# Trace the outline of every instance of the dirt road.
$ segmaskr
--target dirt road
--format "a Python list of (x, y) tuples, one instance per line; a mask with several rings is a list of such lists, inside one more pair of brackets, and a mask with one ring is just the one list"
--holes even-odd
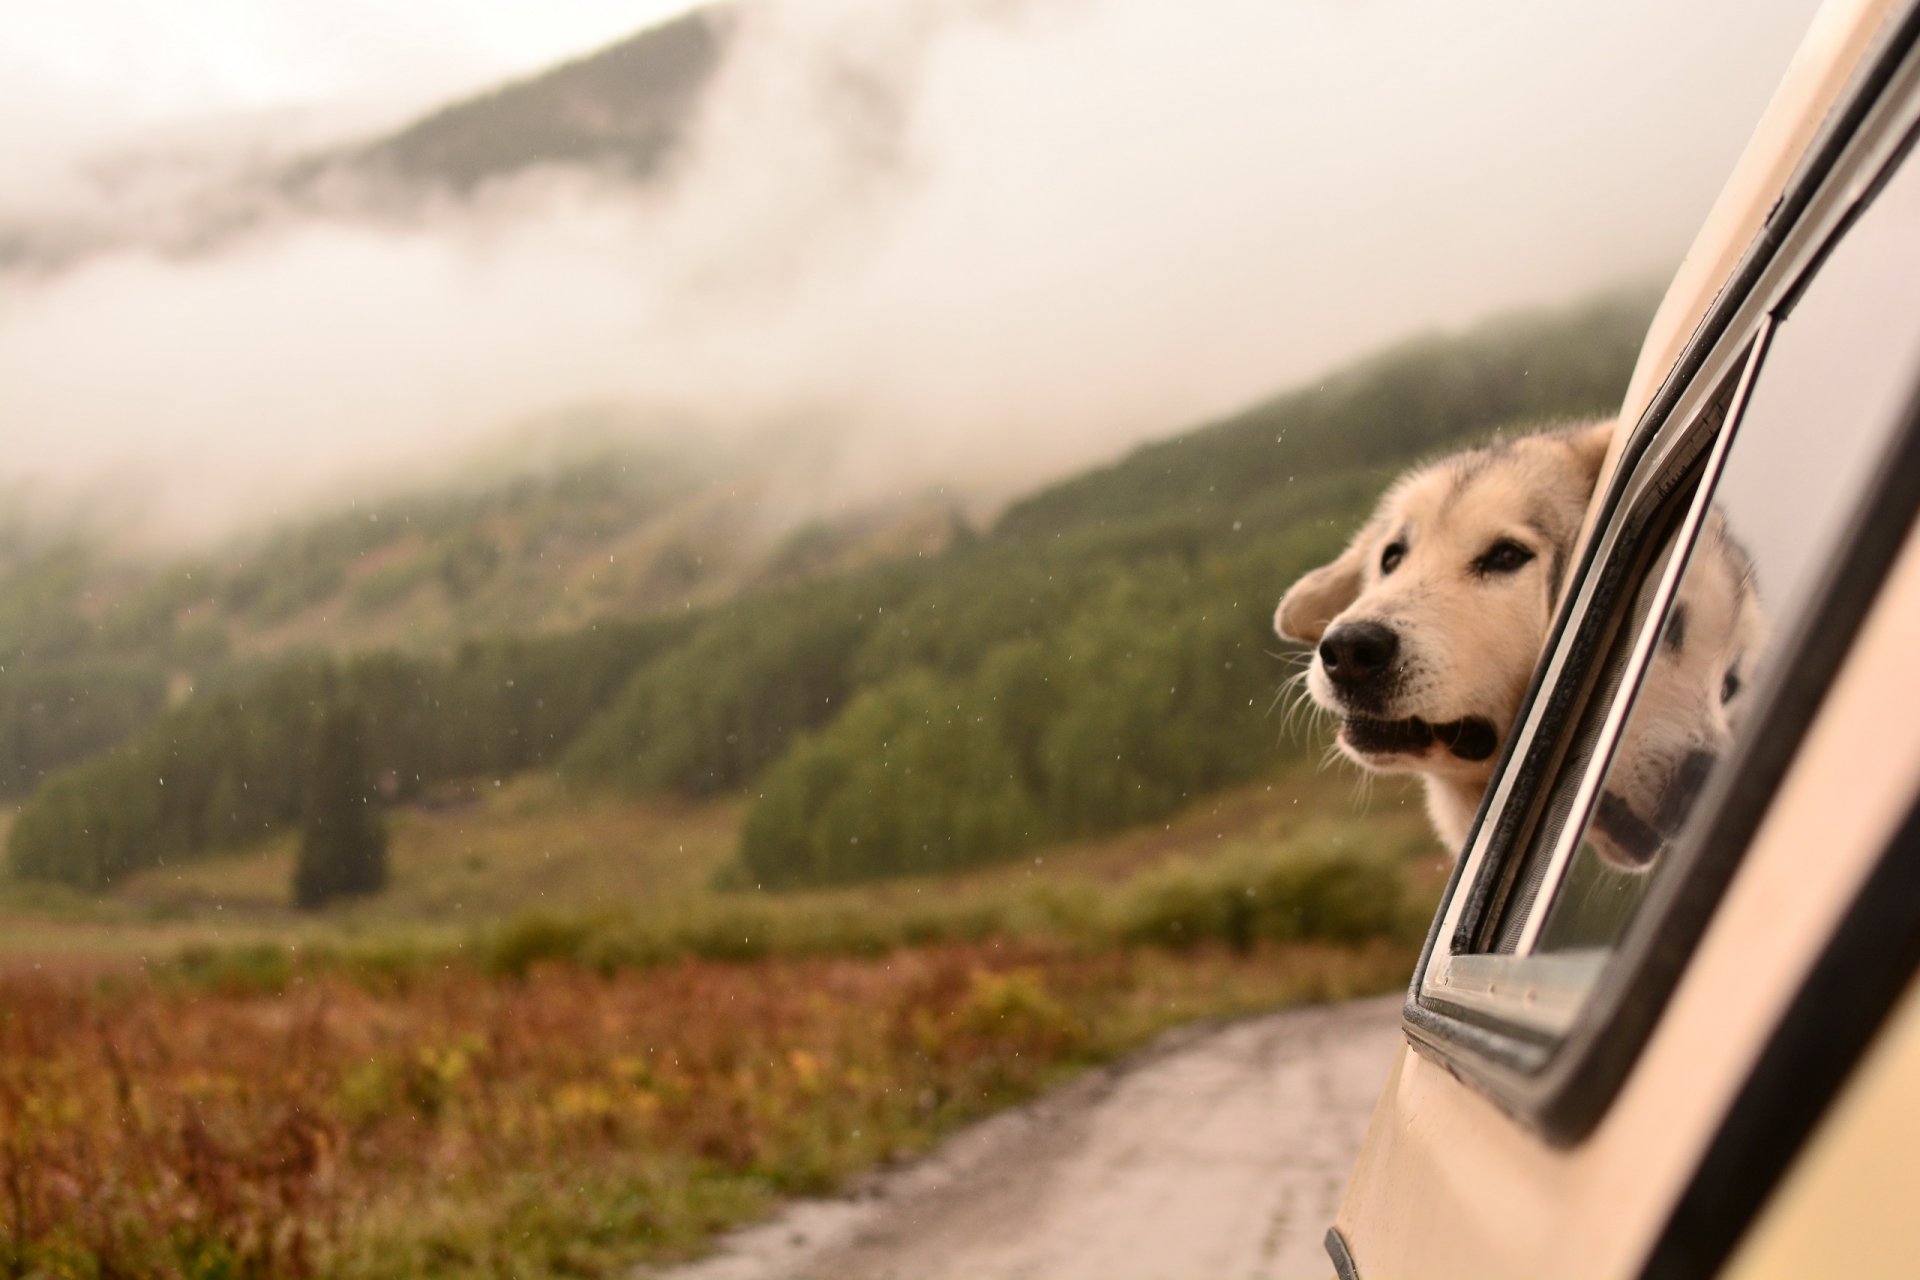
[(1083, 1078), (1043, 1100), (964, 1131), (916, 1165), (875, 1177), (847, 1199), (797, 1204), (767, 1224), (733, 1234), (707, 1261), (661, 1274), (658, 1280), (1291, 1280), (1332, 1274), (1321, 1243), (1399, 1037), (1399, 996), (1285, 1012), (1220, 1028), (1179, 1033), (1132, 1059)]

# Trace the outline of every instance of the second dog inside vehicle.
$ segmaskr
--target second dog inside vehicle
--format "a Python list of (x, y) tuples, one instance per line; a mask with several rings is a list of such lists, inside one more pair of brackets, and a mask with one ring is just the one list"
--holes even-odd
[[(1306, 683), (1312, 702), (1339, 719), (1338, 749), (1366, 769), (1423, 775), (1432, 823), (1453, 852), (1459, 852), (1542, 651), (1587, 507), (1612, 435), (1613, 422), (1599, 422), (1500, 442), (1417, 468), (1392, 485), (1372, 517), (1338, 558), (1296, 582), (1279, 603), (1274, 625), (1282, 637), (1314, 645)], [(1658, 855), (1730, 735), (1741, 666), (1756, 656), (1764, 631), (1749, 564), (1715, 511), (1702, 534), (1705, 548), (1685, 577), (1587, 836), (1605, 859), (1623, 867), (1646, 866)]]

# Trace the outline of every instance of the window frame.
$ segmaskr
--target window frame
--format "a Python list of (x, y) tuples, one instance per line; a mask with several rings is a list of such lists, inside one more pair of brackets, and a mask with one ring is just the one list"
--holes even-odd
[[(1513, 855), (1503, 861), (1512, 864), (1498, 903), (1491, 902), (1479, 934), (1482, 945), (1489, 930), (1506, 931), (1518, 875), (1539, 847), (1541, 812), (1553, 800), (1557, 783), (1571, 775), (1577, 783), (1567, 822), (1549, 837), (1550, 848), (1536, 892), (1526, 904), (1519, 937), (1511, 953), (1494, 946), (1491, 953), (1529, 959), (1555, 901), (1631, 713), (1638, 688), (1658, 642), (1707, 515), (1772, 330), (1771, 318), (1764, 318), (1726, 392), (1726, 406), (1716, 415), (1722, 396), (1715, 388), (1686, 420), (1631, 501), (1643, 508), (1631, 543), (1622, 536), (1612, 547), (1624, 559), (1644, 566), (1640, 571), (1622, 570), (1619, 597), (1611, 602), (1607, 642), (1593, 645), (1587, 696), (1550, 741), (1557, 749), (1551, 766), (1542, 768), (1540, 789), (1527, 810), (1526, 830), (1512, 829)], [(1561, 772), (1566, 753), (1590, 708), (1604, 715), (1587, 760), (1573, 775)], [(1624, 642), (1620, 673), (1611, 702), (1595, 702), (1596, 684)], [(1670, 530), (1674, 545), (1658, 568), (1659, 544)], [(1652, 585), (1645, 616), (1634, 622), (1642, 590)], [(1536, 733), (1546, 732), (1544, 717), (1535, 722)]]
[[(1843, 571), (1828, 578), (1776, 642), (1774, 658), (1753, 689), (1747, 727), (1700, 797), (1692, 821), (1613, 950), (1599, 966), (1488, 951), (1481, 942), (1500, 913), (1570, 740), (1591, 699), (1641, 580), (1649, 545), (1671, 526), (1672, 493), (1698, 476), (1688, 516), (1644, 629), (1657, 632), (1725, 454), (1764, 361), (1771, 331), (1896, 165), (1920, 161), (1920, 12), (1910, 12), (1867, 58), (1723, 290), (1627, 439), (1523, 706), (1426, 940), (1403, 1009), (1409, 1042), (1556, 1146), (1577, 1143), (1597, 1124), (1657, 1021), (1902, 540), (1913, 523), (1920, 487), (1901, 478), (1920, 474), (1920, 351), (1907, 371), (1907, 397), (1878, 466), (1832, 553)], [(1585, 767), (1587, 789), (1604, 770), (1630, 697), (1616, 695), (1610, 722)], [(1524, 940), (1536, 937), (1566, 863), (1563, 846), (1540, 884)], [(1734, 396), (1717, 425), (1706, 419), (1731, 384)], [(1621, 694), (1635, 687), (1630, 668)]]

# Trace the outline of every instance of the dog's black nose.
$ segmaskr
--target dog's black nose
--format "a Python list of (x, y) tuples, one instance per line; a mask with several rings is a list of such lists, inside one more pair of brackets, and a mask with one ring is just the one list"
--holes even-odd
[(1379, 676), (1388, 669), (1397, 654), (1398, 640), (1396, 633), (1384, 625), (1372, 622), (1355, 622), (1341, 625), (1326, 634), (1317, 649), (1327, 676), (1338, 685), (1351, 688), (1363, 685)]

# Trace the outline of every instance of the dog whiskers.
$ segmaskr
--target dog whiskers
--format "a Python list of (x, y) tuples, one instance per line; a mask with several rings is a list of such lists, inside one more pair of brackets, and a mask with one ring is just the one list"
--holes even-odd
[(1328, 714), (1314, 702), (1305, 686), (1310, 671), (1302, 670), (1282, 682), (1267, 710), (1269, 716), (1285, 702), (1279, 735), (1282, 741), (1304, 741), (1304, 735), (1310, 732), (1319, 718)]
[(1323, 773), (1336, 764), (1342, 762), (1346, 759), (1339, 749), (1337, 743), (1327, 747), (1323, 753), (1316, 772)]

